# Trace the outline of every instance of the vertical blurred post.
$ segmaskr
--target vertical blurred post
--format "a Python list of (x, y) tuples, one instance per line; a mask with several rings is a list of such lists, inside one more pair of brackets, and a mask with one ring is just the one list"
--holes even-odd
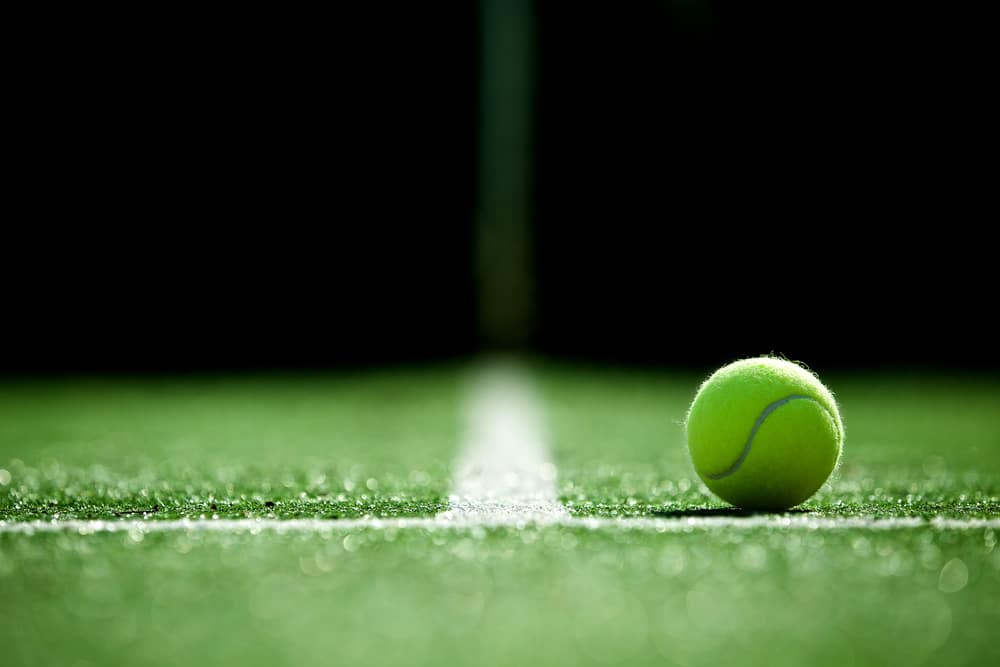
[(535, 34), (533, 0), (480, 0), (481, 70), (478, 202), (476, 244), (480, 336), (489, 348), (516, 348), (525, 344), (532, 334), (534, 309), (531, 226), (531, 186), (533, 175), (534, 56)]

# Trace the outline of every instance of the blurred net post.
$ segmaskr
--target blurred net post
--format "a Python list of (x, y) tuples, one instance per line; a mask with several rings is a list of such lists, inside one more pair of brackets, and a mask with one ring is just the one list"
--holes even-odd
[(479, 329), (482, 342), (488, 348), (517, 349), (529, 341), (533, 332), (534, 308), (531, 227), (531, 194), (533, 151), (535, 28), (533, 0), (480, 0), (481, 66), (480, 80), (479, 167), (476, 220), (476, 259)]

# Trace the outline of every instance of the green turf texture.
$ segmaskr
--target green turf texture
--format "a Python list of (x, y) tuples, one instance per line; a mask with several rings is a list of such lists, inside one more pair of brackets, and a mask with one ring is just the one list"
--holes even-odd
[[(838, 397), (847, 435), (839, 469), (815, 496), (798, 508), (821, 517), (855, 516), (874, 517), (911, 516), (997, 517), (1000, 511), (1000, 381), (982, 377), (949, 377), (902, 374), (888, 377), (859, 375), (823, 377)], [(577, 515), (622, 516), (667, 515), (699, 509), (728, 507), (700, 486), (685, 447), (684, 414), (702, 378), (680, 377), (662, 373), (562, 368), (541, 376), (553, 433), (563, 499)]]
[(433, 514), (446, 506), (446, 480), (458, 436), (456, 410), (461, 375), (452, 369), (322, 377), (261, 376), (238, 378), (95, 379), (12, 381), (0, 386), (0, 467), (9, 471), (11, 482), (0, 490), (0, 520), (63, 518), (100, 519), (144, 516), (161, 519), (210, 517), (235, 518), (347, 518)]
[[(301, 534), (140, 533), (0, 535), (0, 663), (5, 665), (352, 664), (721, 665), (801, 665), (887, 664), (984, 665), (1000, 661), (994, 630), (1000, 623), (1000, 554), (994, 529), (940, 530), (927, 526), (892, 531), (701, 528), (682, 533), (549, 527), (515, 531), (332, 530)], [(446, 506), (452, 463), (458, 451), (463, 372), (459, 367), (328, 376), (4, 381), (0, 391), (0, 520), (100, 518), (303, 517), (431, 516)], [(839, 471), (803, 508), (811, 516), (996, 518), (1000, 509), (1000, 382), (982, 377), (823, 375), (839, 400), (848, 435)], [(578, 516), (698, 516), (725, 508), (698, 481), (685, 450), (683, 417), (700, 378), (690, 375), (549, 366), (539, 370), (562, 501)]]

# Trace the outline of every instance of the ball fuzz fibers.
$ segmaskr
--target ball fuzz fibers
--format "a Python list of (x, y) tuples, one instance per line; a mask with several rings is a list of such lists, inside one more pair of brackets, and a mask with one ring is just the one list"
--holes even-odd
[(789, 361), (765, 357), (736, 361), (716, 371), (700, 387), (689, 410), (687, 420), (687, 441), (695, 470), (711, 491), (724, 500), (738, 507), (754, 510), (781, 510), (795, 506), (812, 496), (827, 479), (838, 463), (842, 448), (844, 432), (837, 405), (832, 394), (811, 372)]

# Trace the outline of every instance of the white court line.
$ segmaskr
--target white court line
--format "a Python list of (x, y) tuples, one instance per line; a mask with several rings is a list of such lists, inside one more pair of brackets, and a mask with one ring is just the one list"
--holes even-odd
[(536, 517), (527, 519), (506, 516), (455, 518), (446, 518), (443, 514), (436, 517), (383, 519), (375, 518), (345, 519), (272, 519), (90, 520), (63, 520), (24, 522), (0, 522), (0, 534), (31, 534), (65, 532), (82, 534), (138, 532), (142, 534), (163, 532), (276, 533), (315, 533), (369, 530), (402, 530), (415, 529), (429, 531), (492, 528), (522, 529), (534, 527), (558, 527), (592, 530), (614, 529), (661, 533), (685, 533), (715, 529), (744, 530), (767, 528), (781, 530), (855, 530), (880, 531), (929, 528), (939, 530), (961, 530), (1000, 529), (1000, 518), (980, 518), (960, 519), (937, 517), (929, 519), (910, 517), (878, 519), (859, 517), (836, 518), (832, 517), (812, 518), (804, 515), (786, 516), (780, 515), (659, 518), (593, 518), (568, 516), (546, 519)]
[(568, 511), (558, 501), (555, 466), (549, 455), (541, 403), (526, 372), (514, 365), (496, 363), (483, 367), (471, 380), (464, 412), (463, 441), (455, 471), (454, 486), (449, 496), (449, 509), (436, 517), (443, 521), (477, 522), (487, 524), (501, 521), (516, 524), (531, 521), (546, 523), (570, 517)]
[(464, 440), (456, 469), (449, 509), (433, 517), (384, 519), (374, 518), (344, 519), (282, 519), (66, 520), (23, 522), (0, 522), (0, 534), (26, 534), (64, 532), (84, 534), (134, 531), (142, 533), (188, 531), (195, 532), (319, 532), (400, 529), (447, 530), (478, 528), (522, 528), (546, 526), (596, 530), (615, 529), (670, 533), (717, 529), (740, 530), (767, 528), (787, 530), (835, 530), (839, 529), (892, 530), (930, 527), (941, 530), (1000, 528), (1000, 518), (975, 518), (971, 519), (902, 517), (881, 519), (858, 517), (812, 517), (805, 515), (704, 516), (617, 518), (573, 517), (558, 501), (555, 467), (549, 457), (540, 405), (526, 376), (511, 367), (494, 366), (480, 372), (473, 380), (465, 411)]

